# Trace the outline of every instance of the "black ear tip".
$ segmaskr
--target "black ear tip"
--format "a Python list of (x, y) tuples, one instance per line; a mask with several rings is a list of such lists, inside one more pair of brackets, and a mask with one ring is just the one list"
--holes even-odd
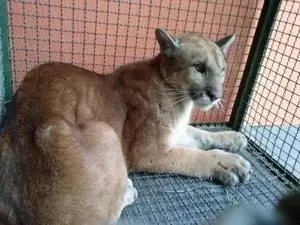
[(163, 28), (156, 28), (155, 31), (156, 36), (162, 34), (162, 33), (166, 33), (166, 30)]
[(166, 29), (162, 28), (159, 27), (155, 29), (156, 32), (165, 31), (165, 30)]
[(233, 33), (229, 35), (224, 38), (224, 40), (229, 41), (230, 39), (232, 43), (235, 39), (235, 33)]
[(157, 33), (158, 35), (161, 31), (161, 28), (156, 28), (155, 30), (155, 34), (157, 37)]
[(220, 39), (215, 42), (217, 45), (218, 46), (224, 51), (222, 52), (227, 52), (229, 47), (235, 40), (235, 33), (232, 33), (232, 34)]

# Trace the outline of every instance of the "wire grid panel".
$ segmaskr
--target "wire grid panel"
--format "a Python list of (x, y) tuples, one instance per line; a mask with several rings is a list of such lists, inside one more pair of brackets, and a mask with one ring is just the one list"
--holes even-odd
[(251, 100), (248, 104), (248, 109), (243, 124), (242, 130), (259, 148), (264, 150), (269, 155), (283, 168), (294, 176), (299, 182), (300, 174), (300, 160), (299, 156), (300, 152), (300, 77), (300, 63), (299, 59), (300, 53), (300, 49), (299, 45), (300, 39), (299, 35), (300, 27), (300, 0), (288, 1), (283, 0), (281, 4), (266, 51), (261, 66), (252, 95)]
[(261, 207), (272, 210), (280, 198), (291, 190), (287, 187), (290, 183), (284, 178), (280, 179), (274, 175), (275, 170), (273, 166), (266, 161), (263, 156), (258, 153), (252, 153), (252, 145), (247, 150), (240, 153), (251, 162), (253, 171), (252, 176), (248, 183), (231, 187), (226, 187), (194, 178), (165, 174), (161, 175), (144, 173), (134, 173), (130, 175), (134, 185), (137, 189), (139, 195), (135, 203), (125, 208), (120, 221), (118, 225), (153, 225), (157, 224), (180, 225), (200, 225), (213, 224), (216, 219), (233, 208), (244, 206)]
[(263, 2), (262, 0), (223, 0), (219, 1), (211, 0), (204, 1), (192, 0), (117, 0), (112, 1), (74, 0), (8, 0), (9, 34), (11, 53), (11, 66), (14, 92), (16, 91), (26, 72), (39, 63), (49, 61), (60, 61), (72, 63), (100, 73), (109, 73), (119, 66), (137, 60), (152, 57), (159, 52), (154, 36), (154, 28), (159, 27), (166, 27), (170, 33), (175, 34), (185, 31), (196, 31), (214, 40), (235, 32), (236, 40), (228, 56), (227, 78), (224, 83), (223, 103), (224, 109), (201, 113), (195, 110), (192, 117), (192, 121), (203, 122), (224, 122), (228, 121), (251, 44), (256, 25), (260, 14)]

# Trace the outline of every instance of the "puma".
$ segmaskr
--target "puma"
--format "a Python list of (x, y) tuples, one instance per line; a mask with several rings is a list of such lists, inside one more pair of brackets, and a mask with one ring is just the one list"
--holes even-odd
[(250, 178), (251, 168), (250, 163), (236, 153), (247, 145), (247, 140), (243, 134), (231, 131), (212, 133), (188, 125), (191, 109), (195, 107), (206, 110), (220, 103), (222, 95), (222, 87), (226, 66), (225, 55), (234, 39), (234, 34), (215, 42), (195, 33), (186, 33), (174, 37), (159, 27), (155, 32), (160, 48), (160, 53), (152, 59), (136, 62), (122, 66), (109, 75), (103, 76), (70, 64), (53, 62), (40, 65), (28, 72), (10, 104), (2, 126), (1, 137), (0, 172), (0, 221), (5, 224), (47, 225), (70, 224), (115, 224), (124, 207), (134, 202), (137, 192), (127, 174), (129, 170), (179, 174), (204, 179), (213, 179), (228, 185), (235, 185), (246, 181)]

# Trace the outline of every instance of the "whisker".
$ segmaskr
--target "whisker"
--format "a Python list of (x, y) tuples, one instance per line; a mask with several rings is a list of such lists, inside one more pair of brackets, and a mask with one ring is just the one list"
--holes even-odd
[(173, 88), (162, 88), (159, 90), (168, 91), (174, 91), (185, 92), (187, 91)]
[(179, 96), (175, 98), (171, 98), (165, 101), (164, 103), (168, 104), (171, 103), (173, 104), (175, 100), (175, 104), (177, 100), (178, 102), (179, 100), (189, 98), (186, 96)]
[(166, 95), (171, 95), (184, 94), (188, 94), (185, 92), (158, 92), (158, 93)]
[(221, 101), (219, 103), (222, 109), (224, 109), (224, 107)]
[(174, 77), (172, 76), (170, 77), (165, 79), (161, 82), (166, 82), (170, 84), (174, 84), (175, 85), (180, 86), (180, 83), (176, 81), (170, 79)]
[(159, 95), (164, 96), (170, 97), (174, 96), (174, 97), (178, 96), (182, 96), (187, 94), (183, 92), (157, 92)]
[(185, 97), (177, 101), (176, 101), (171, 105), (169, 106), (172, 107), (179, 103), (184, 101), (185, 100), (189, 98), (186, 96)]
[(187, 97), (183, 98), (183, 99), (176, 102), (175, 104), (177, 104), (184, 101), (188, 99), (188, 97)]
[(186, 95), (177, 95), (179, 96), (170, 97), (169, 100), (168, 98), (166, 102), (173, 102), (175, 100), (181, 99), (187, 97)]
[(220, 105), (221, 111), (225, 113), (225, 110), (221, 100), (218, 102), (219, 107)]
[(186, 95), (187, 93), (186, 91), (182, 90), (167, 90), (163, 91), (163, 90), (161, 91), (156, 91), (158, 94), (167, 96), (182, 95)]
[(163, 81), (168, 81), (176, 75), (177, 74), (173, 74), (173, 75), (164, 79)]

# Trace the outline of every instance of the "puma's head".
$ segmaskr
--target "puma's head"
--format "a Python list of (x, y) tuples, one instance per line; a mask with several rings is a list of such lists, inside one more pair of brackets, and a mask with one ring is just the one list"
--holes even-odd
[(195, 33), (186, 33), (182, 34), (177, 37), (173, 37), (164, 30), (157, 27), (156, 32), (156, 38), (160, 46), (160, 51), (162, 58), (161, 71), (168, 85), (173, 88), (175, 92), (179, 95), (185, 96), (193, 101), (198, 108), (205, 110), (209, 109), (214, 105), (220, 101), (222, 94), (222, 84), (224, 80), (224, 76), (226, 65), (225, 56), (229, 47), (234, 40), (234, 34), (221, 39), (215, 42)]

